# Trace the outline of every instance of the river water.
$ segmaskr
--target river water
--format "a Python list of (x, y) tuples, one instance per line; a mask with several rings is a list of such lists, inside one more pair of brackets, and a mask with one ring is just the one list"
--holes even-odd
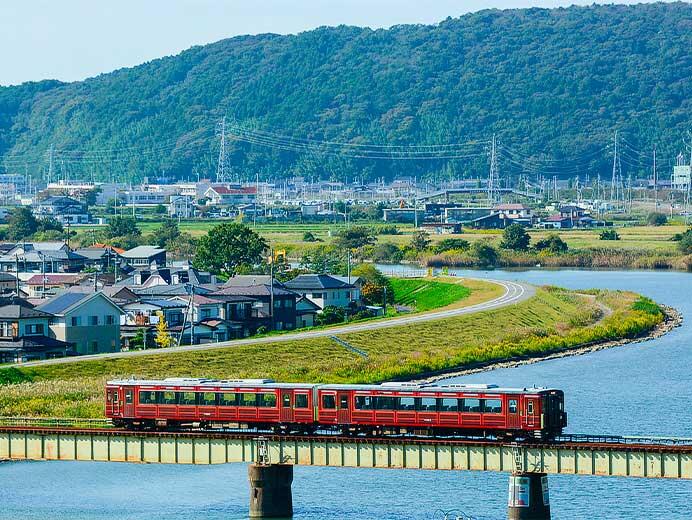
[[(687, 319), (684, 326), (657, 340), (604, 351), (464, 377), (454, 380), (523, 386), (532, 385), (556, 386), (565, 390), (569, 420), (568, 432), (692, 437), (692, 275), (678, 272), (544, 270), (483, 272), (458, 270), (459, 275), (526, 281), (535, 284), (553, 284), (571, 288), (602, 287), (637, 291), (679, 309)], [(0, 463), (0, 519), (193, 519), (247, 519), (248, 488), (245, 465), (197, 466), (177, 466), (66, 462)], [(506, 519), (507, 474), (296, 467), (293, 489), (296, 520), (349, 519), (443, 519), (442, 510), (461, 510), (477, 519)], [(675, 520), (692, 519), (692, 482), (595, 477), (549, 476), (553, 520), (594, 519), (609, 520), (658, 519)]]

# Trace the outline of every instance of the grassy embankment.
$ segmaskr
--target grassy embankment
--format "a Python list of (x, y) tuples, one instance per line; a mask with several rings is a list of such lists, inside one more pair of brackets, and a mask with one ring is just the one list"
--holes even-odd
[(491, 311), (428, 322), (358, 333), (343, 334), (339, 337), (369, 354), (367, 359), (352, 353), (328, 338), (278, 342), (260, 346), (240, 346), (233, 348), (74, 363), (41, 367), (0, 370), (0, 380), (10, 383), (0, 387), (0, 415), (98, 417), (102, 416), (102, 391), (104, 382), (111, 377), (144, 377), (197, 376), (226, 378), (269, 377), (282, 381), (343, 382), (360, 383), (409, 378), (429, 372), (557, 351), (596, 341), (639, 336), (652, 328), (664, 318), (657, 306), (632, 293), (603, 291), (594, 292), (596, 299), (613, 309), (612, 315), (603, 318), (596, 302), (571, 292), (553, 288), (543, 288), (530, 300), (521, 304)]

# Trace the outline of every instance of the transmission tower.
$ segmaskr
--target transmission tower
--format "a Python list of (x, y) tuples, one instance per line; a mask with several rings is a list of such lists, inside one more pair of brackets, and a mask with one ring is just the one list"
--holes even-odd
[(620, 185), (622, 181), (622, 170), (620, 158), (618, 150), (618, 134), (616, 130), (614, 138), (614, 145), (613, 166), (611, 182), (611, 191), (610, 196), (611, 202), (615, 203), (619, 201), (621, 195), (620, 190)]
[(220, 123), (220, 143), (219, 156), (217, 165), (216, 180), (218, 182), (223, 183), (227, 182), (226, 160), (225, 139), (225, 129), (226, 117), (224, 116)]
[(49, 150), (49, 159), (48, 180), (49, 185), (52, 181), (53, 171), (54, 165), (53, 161), (54, 157), (54, 146), (52, 143)]
[(655, 211), (658, 211), (659, 206), (658, 191), (658, 182), (656, 164), (656, 147), (654, 144), (653, 153), (653, 179), (654, 187)]
[(488, 195), (488, 199), (491, 205), (498, 202), (499, 174), (497, 155), (497, 147), (496, 136), (493, 134), (490, 156), (490, 166), (487, 189)]

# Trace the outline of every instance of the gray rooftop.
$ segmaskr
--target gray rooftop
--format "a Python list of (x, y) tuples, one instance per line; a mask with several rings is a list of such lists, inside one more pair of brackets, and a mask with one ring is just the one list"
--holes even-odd
[(148, 258), (166, 252), (166, 250), (155, 246), (147, 245), (142, 245), (131, 249), (124, 252), (121, 256), (125, 258)]

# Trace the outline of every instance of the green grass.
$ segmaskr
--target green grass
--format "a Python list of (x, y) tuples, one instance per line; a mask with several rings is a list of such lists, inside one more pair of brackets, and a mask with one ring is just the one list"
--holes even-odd
[(399, 304), (410, 306), (417, 311), (425, 311), (449, 305), (465, 298), (469, 296), (471, 292), (467, 287), (457, 284), (435, 281), (424, 279), (407, 279), (395, 278), (391, 280), (394, 291), (395, 301)]
[(368, 358), (359, 357), (328, 338), (278, 342), (264, 345), (248, 345), (231, 348), (163, 354), (14, 369), (0, 372), (0, 415), (84, 417), (102, 417), (103, 384), (110, 377), (160, 377), (183, 376), (231, 378), (267, 377), (283, 381), (367, 383), (399, 378), (410, 378), (427, 372), (559, 350), (594, 341), (636, 336), (659, 323), (663, 316), (639, 308), (639, 296), (632, 293), (600, 291), (594, 293), (597, 299), (608, 304), (614, 314), (597, 323), (596, 303), (567, 291), (547, 288), (538, 290), (533, 298), (521, 304), (500, 309), (434, 321), (365, 332), (340, 335), (345, 341), (369, 353)]

